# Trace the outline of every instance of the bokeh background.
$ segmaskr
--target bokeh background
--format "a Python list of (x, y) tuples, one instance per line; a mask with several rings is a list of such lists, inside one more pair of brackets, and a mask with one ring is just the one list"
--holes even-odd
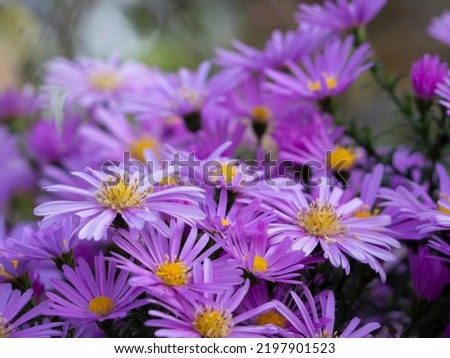
[[(0, 90), (28, 82), (38, 83), (42, 74), (42, 63), (55, 56), (72, 57), (82, 55), (106, 57), (115, 52), (121, 53), (124, 57), (138, 59), (152, 66), (158, 66), (166, 70), (174, 70), (181, 66), (194, 67), (203, 60), (214, 56), (214, 49), (218, 47), (230, 48), (230, 40), (235, 38), (256, 47), (262, 47), (272, 31), (277, 28), (285, 30), (296, 27), (293, 16), (299, 0), (0, 0)], [(398, 91), (406, 91), (409, 86), (407, 75), (412, 62), (425, 52), (440, 54), (445, 59), (450, 59), (450, 49), (427, 36), (426, 28), (431, 18), (450, 8), (450, 0), (389, 0), (388, 5), (369, 27), (369, 38), (375, 49), (377, 58), (384, 62), (386, 74), (406, 75)], [(402, 131), (395, 128), (395, 112), (388, 100), (376, 87), (368, 74), (360, 80), (342, 99), (343, 107), (346, 113), (362, 122), (372, 123), (376, 131), (389, 130), (392, 138), (385, 137), (385, 142), (402, 141)], [(304, 2), (321, 2), (308, 0)]]

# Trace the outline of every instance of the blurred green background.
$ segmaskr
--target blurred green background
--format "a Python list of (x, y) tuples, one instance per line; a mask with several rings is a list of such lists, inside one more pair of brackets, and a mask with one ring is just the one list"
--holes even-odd
[[(253, 46), (262, 47), (274, 28), (285, 29), (295, 28), (294, 13), (299, 1), (291, 0), (0, 0), (0, 89), (28, 82), (38, 82), (42, 72), (42, 63), (55, 56), (73, 57), (77, 54), (105, 57), (114, 52), (118, 52), (129, 58), (134, 58), (167, 70), (173, 70), (181, 66), (194, 67), (202, 60), (213, 56), (215, 47), (229, 48), (230, 39), (236, 38)], [(450, 59), (450, 49), (427, 36), (425, 30), (431, 18), (450, 8), (450, 0), (389, 0), (387, 6), (369, 27), (369, 38), (375, 49), (378, 58), (384, 61), (387, 74), (407, 74), (411, 63), (424, 52), (438, 53), (445, 59)], [(393, 115), (393, 109), (383, 95), (379, 95), (369, 76), (365, 76), (343, 98), (344, 109), (359, 120), (373, 123), (382, 129)], [(406, 90), (410, 83), (405, 79), (400, 90)], [(319, 1), (304, 1), (310, 3)]]

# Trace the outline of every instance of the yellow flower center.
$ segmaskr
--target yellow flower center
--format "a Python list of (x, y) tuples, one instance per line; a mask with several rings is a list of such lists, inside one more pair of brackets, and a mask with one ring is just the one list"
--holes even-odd
[(221, 221), (222, 226), (229, 226), (230, 224), (229, 220), (225, 218), (222, 218)]
[(366, 218), (378, 215), (380, 213), (380, 209), (376, 208), (372, 212), (368, 206), (364, 206), (358, 211), (353, 214), (354, 217), (361, 218)]
[(275, 325), (279, 327), (284, 328), (286, 327), (287, 320), (282, 315), (278, 313), (273, 311), (269, 311), (260, 315), (256, 318), (256, 324), (259, 325), (263, 325), (270, 324)]
[(268, 122), (272, 118), (272, 114), (269, 108), (264, 106), (255, 106), (251, 111), (251, 113), (252, 119), (259, 123), (264, 123)]
[(89, 80), (90, 85), (95, 89), (101, 91), (108, 92), (113, 91), (118, 88), (121, 84), (121, 79), (118, 73), (114, 71), (110, 70), (105, 70), (97, 72), (91, 74)]
[(252, 272), (264, 272), (267, 270), (268, 266), (268, 264), (266, 260), (262, 257), (256, 255), (254, 258), (252, 270)]
[(226, 310), (220, 309), (216, 309), (205, 307), (200, 311), (196, 311), (193, 325), (195, 329), (202, 337), (211, 338), (223, 338), (228, 336), (231, 332), (233, 325), (232, 317), (230, 313)]
[[(337, 77), (335, 75), (324, 72), (322, 75), (323, 79), (328, 90), (331, 90), (337, 87), (339, 82)], [(323, 90), (322, 86), (321, 79), (316, 79), (318, 80), (309, 80), (307, 84), (307, 87), (310, 92), (315, 92)]]
[(159, 182), (160, 185), (169, 186), (176, 186), (179, 184), (178, 179), (173, 175), (171, 175), (164, 178), (160, 181)]
[(158, 151), (158, 144), (156, 141), (149, 137), (144, 137), (142, 138), (137, 140), (132, 143), (130, 147), (130, 153), (132, 157), (139, 160), (144, 163), (146, 161), (145, 154), (145, 150), (150, 149), (156, 153), (157, 154), (158, 154), (157, 149)]
[[(7, 272), (3, 265), (1, 263), (0, 266), (0, 276), (3, 276), (9, 280), (14, 279), (14, 276)], [(14, 268), (17, 268), (19, 263), (18, 260), (10, 260), (10, 261)]]
[(225, 182), (227, 183), (231, 183), (235, 178), (238, 173), (238, 169), (236, 165), (233, 163), (221, 163), (221, 166), (218, 168), (214, 168), (214, 169), (212, 173), (213, 177), (217, 179), (218, 176), (222, 176)]
[(449, 215), (450, 215), (450, 209), (447, 209), (447, 208), (440, 205), (438, 205), (438, 210), (443, 213)]
[(98, 296), (90, 301), (89, 304), (89, 310), (93, 313), (100, 317), (104, 317), (110, 314), (114, 309), (114, 303), (111, 298), (104, 296)]
[(328, 166), (332, 169), (336, 168), (346, 170), (346, 171), (352, 168), (356, 159), (356, 156), (353, 150), (348, 148), (338, 146), (327, 158)]
[(309, 235), (323, 238), (330, 240), (329, 236), (338, 235), (343, 233), (346, 231), (346, 227), (341, 225), (340, 219), (335, 210), (334, 205), (326, 202), (322, 204), (318, 199), (317, 201), (311, 203), (309, 208), (298, 213), (298, 223)]
[(164, 284), (171, 286), (176, 286), (178, 287), (186, 285), (189, 282), (190, 276), (189, 272), (190, 268), (186, 266), (183, 262), (178, 261), (172, 262), (168, 262), (168, 260), (162, 264), (161, 264), (156, 267), (156, 275), (163, 280)]
[(111, 179), (103, 181), (100, 185), (98, 189), (94, 194), (94, 196), (100, 204), (106, 207), (111, 208), (119, 212), (124, 209), (131, 207), (139, 207), (147, 197), (147, 191), (139, 191), (139, 183), (137, 177), (132, 184), (126, 184), (122, 178), (117, 184), (118, 179), (112, 178)]
[(2, 313), (0, 313), (0, 338), (6, 338), (9, 336), (13, 329), (12, 325), (2, 316)]

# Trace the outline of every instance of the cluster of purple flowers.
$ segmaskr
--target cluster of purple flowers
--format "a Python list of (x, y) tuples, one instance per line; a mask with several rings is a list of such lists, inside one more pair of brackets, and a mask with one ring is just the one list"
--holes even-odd
[[(172, 74), (115, 55), (106, 60), (86, 58), (53, 60), (46, 64), (42, 87), (36, 92), (29, 87), (7, 90), (0, 97), (0, 337), (357, 337), (444, 336), (450, 326), (448, 307), (450, 275), (450, 177), (447, 171), (450, 122), (450, 75), (447, 63), (428, 53), (411, 66), (412, 95), (397, 96), (393, 80), (383, 77), (364, 28), (386, 4), (386, 0), (327, 0), (322, 4), (300, 4), (295, 16), (299, 27), (285, 33), (276, 30), (262, 51), (236, 41), (232, 50), (218, 49), (215, 60), (202, 62), (197, 70), (182, 69)], [(416, 138), (402, 147), (377, 146), (368, 131), (346, 121), (336, 99), (364, 74), (369, 72), (392, 97)], [(446, 13), (432, 21), (428, 34), (450, 45), (450, 15)], [(251, 158), (252, 170), (244, 162)]]

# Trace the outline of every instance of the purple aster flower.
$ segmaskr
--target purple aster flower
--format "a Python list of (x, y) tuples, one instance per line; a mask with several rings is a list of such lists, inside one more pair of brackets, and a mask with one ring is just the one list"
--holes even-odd
[(25, 230), (25, 240), (21, 239), (13, 238), (9, 240), (10, 249), (18, 258), (22, 257), (30, 260), (53, 260), (56, 262), (69, 258), (72, 252), (79, 242), (77, 230), (79, 218), (75, 217), (70, 217), (63, 220), (59, 223), (45, 227), (39, 222), (37, 230)]
[(125, 153), (129, 153), (132, 159), (137, 159), (144, 163), (146, 162), (145, 151), (151, 150), (157, 158), (160, 156), (162, 130), (156, 126), (151, 131), (143, 128), (139, 124), (135, 125), (123, 114), (115, 109), (102, 107), (94, 109), (92, 115), (96, 122), (83, 126), (80, 130), (80, 134), (90, 148), (91, 152), (95, 152), (98, 157), (104, 160), (123, 160)]
[[(197, 199), (203, 198), (203, 190), (195, 187), (166, 187), (158, 188), (153, 185), (148, 177), (140, 178), (142, 174), (137, 171), (131, 174), (116, 166), (113, 171), (105, 173), (88, 169), (84, 172), (74, 172), (73, 174), (89, 184), (89, 188), (79, 187), (74, 187), (67, 185), (55, 185), (45, 188), (51, 192), (65, 192), (77, 197), (72, 200), (64, 200), (47, 202), (36, 207), (34, 211), (35, 215), (44, 216), (44, 222), (51, 223), (76, 214), (81, 218), (79, 235), (80, 239), (88, 239), (101, 240), (110, 226), (118, 215), (122, 218), (130, 228), (142, 229), (145, 223), (149, 222), (163, 231), (165, 226), (161, 219), (159, 214), (166, 214), (194, 225), (196, 221), (204, 218), (204, 214), (198, 207)], [(152, 173), (152, 181), (161, 182), (164, 178), (167, 171), (161, 170)]]
[(439, 102), (441, 104), (446, 108), (447, 108), (447, 114), (450, 115), (450, 72), (449, 72), (443, 81), (437, 85), (436, 94), (442, 98)]
[(31, 300), (34, 291), (31, 289), (26, 290), (23, 294), (18, 290), (13, 290), (11, 284), (0, 284), (0, 338), (48, 338), (61, 336), (62, 331), (54, 329), (63, 325), (58, 322), (51, 323), (45, 320), (41, 324), (37, 323), (32, 323), (37, 317), (45, 313), (48, 307), (48, 302), (44, 302), (34, 307), (20, 315), (24, 308)]
[(326, 179), (322, 178), (320, 183), (319, 192), (310, 197), (303, 192), (299, 186), (286, 189), (286, 193), (281, 198), (278, 192), (261, 191), (253, 193), (274, 208), (279, 220), (270, 224), (268, 232), (273, 244), (279, 242), (288, 236), (295, 240), (294, 249), (303, 250), (307, 256), (320, 244), (325, 256), (335, 267), (342, 267), (348, 275), (350, 271), (350, 265), (346, 255), (366, 264), (379, 273), (384, 282), (385, 274), (381, 261), (394, 261), (396, 256), (391, 253), (391, 247), (400, 247), (399, 243), (388, 235), (390, 231), (386, 228), (391, 222), (391, 218), (387, 215), (375, 215), (367, 217), (359, 217), (354, 215), (363, 208), (364, 204), (362, 200), (356, 197), (345, 202), (341, 200), (344, 192), (339, 186), (331, 189)]
[(419, 240), (424, 239), (427, 235), (418, 231), (417, 228), (422, 224), (422, 220), (419, 214), (427, 212), (431, 209), (436, 207), (436, 204), (428, 194), (425, 188), (413, 182), (408, 182), (394, 189), (388, 188), (381, 188), (379, 191), (379, 197), (383, 200), (379, 205), (386, 208), (384, 212), (392, 217), (392, 223), (390, 228), (398, 239), (407, 240)]
[(435, 92), (437, 85), (443, 81), (447, 73), (448, 66), (446, 62), (441, 62), (438, 55), (433, 56), (426, 54), (414, 63), (411, 69), (411, 79), (415, 95), (422, 100), (429, 101), (435, 97)]
[(436, 170), (439, 180), (439, 200), (437, 201), (437, 205), (430, 205), (416, 214), (423, 220), (428, 222), (417, 227), (422, 233), (426, 233), (444, 230), (450, 230), (450, 177), (448, 174), (446, 169), (440, 164), (436, 165)]
[[(114, 254), (119, 267), (131, 274), (130, 285), (144, 288), (153, 295), (166, 299), (178, 292), (185, 292), (185, 289), (214, 292), (235, 285), (239, 285), (244, 281), (241, 277), (242, 271), (220, 259), (212, 261), (208, 259), (221, 245), (210, 245), (210, 239), (208, 234), (198, 235), (197, 227), (192, 228), (185, 234), (185, 226), (183, 222), (171, 221), (169, 230), (167, 234), (163, 234), (148, 227), (144, 230), (120, 231), (121, 236), (115, 236), (114, 241), (119, 247), (131, 256), (132, 260), (118, 254)], [(203, 283), (203, 276), (211, 277), (211, 282)]]
[(450, 47), (450, 11), (446, 11), (438, 17), (434, 17), (432, 21), (427, 30), (428, 34), (435, 39), (444, 43)]
[(11, 88), (0, 94), (0, 122), (27, 117), (31, 117), (35, 115), (43, 108), (46, 103), (46, 99), (41, 95), (36, 94), (34, 90), (31, 86), (26, 86), (21, 89), (17, 89)]
[(298, 278), (300, 275), (299, 271), (305, 268), (304, 262), (305, 254), (302, 250), (292, 250), (293, 242), (292, 238), (286, 237), (276, 244), (270, 244), (267, 234), (267, 222), (261, 221), (258, 225), (259, 232), (249, 237), (245, 233), (243, 226), (238, 222), (235, 232), (227, 233), (224, 242), (224, 249), (231, 258), (230, 262), (244, 269), (256, 277), (267, 281), (299, 284)]
[(214, 105), (220, 98), (225, 93), (236, 85), (240, 79), (235, 70), (224, 70), (210, 78), (207, 77), (211, 69), (211, 63), (206, 61), (202, 63), (196, 71), (191, 71), (185, 68), (180, 69), (177, 74), (159, 74), (154, 77), (155, 84), (149, 90), (137, 95), (132, 95), (128, 96), (124, 105), (124, 109), (128, 112), (136, 115), (137, 120), (153, 122), (158, 119), (164, 121), (170, 118), (177, 117), (182, 118), (187, 129), (192, 132), (197, 132), (202, 126), (203, 119), (209, 116), (209, 111), (217, 111)]
[(222, 49), (216, 49), (217, 57), (216, 63), (222, 66), (229, 67), (237, 67), (249, 71), (262, 72), (267, 69), (282, 69), (288, 61), (296, 62), (315, 51), (320, 46), (327, 35), (327, 33), (318, 29), (308, 29), (308, 31), (304, 30), (289, 31), (283, 34), (280, 30), (275, 30), (262, 51), (244, 44), (236, 40), (231, 43), (236, 52)]
[(308, 57), (303, 60), (301, 68), (292, 61), (287, 61), (287, 67), (293, 75), (282, 72), (268, 69), (266, 73), (273, 82), (266, 82), (266, 88), (274, 92), (288, 97), (294, 99), (304, 99), (321, 100), (325, 98), (338, 95), (345, 91), (360, 75), (372, 67), (373, 63), (369, 61), (372, 54), (371, 47), (367, 44), (363, 44), (353, 51), (353, 36), (349, 36), (344, 40), (334, 40), (325, 46), (323, 52), (317, 54), (314, 58)]
[(435, 256), (430, 255), (429, 250), (426, 246), (420, 246), (417, 253), (414, 253), (410, 248), (408, 252), (410, 269), (412, 280), (414, 290), (419, 297), (429, 301), (435, 301), (441, 294), (446, 285), (450, 282), (450, 276), (448, 268)]
[(80, 141), (79, 134), (79, 129), (81, 122), (80, 117), (75, 115), (64, 115), (63, 120), (60, 126), (53, 120), (40, 120), (35, 123), (28, 134), (27, 141), (29, 152), (41, 165), (52, 163), (60, 163), (69, 156), (78, 156), (79, 148), (85, 144)]
[(297, 22), (301, 25), (306, 24), (312, 26), (317, 26), (335, 31), (345, 31), (350, 30), (367, 25), (381, 10), (387, 2), (387, 0), (334, 0), (336, 1), (326, 0), (323, 5), (315, 4), (310, 4), (300, 3), (299, 10), (296, 16)]
[(46, 86), (60, 88), (67, 97), (68, 101), (73, 104), (77, 103), (84, 107), (89, 108), (98, 104), (110, 104), (117, 103), (123, 94), (138, 91), (152, 83), (152, 75), (151, 71), (140, 64), (129, 61), (123, 61), (119, 56), (111, 56), (107, 61), (82, 57), (74, 61), (63, 58), (57, 58), (49, 62), (46, 67), (46, 73), (44, 79)]
[(277, 307), (279, 311), (292, 326), (292, 331), (290, 333), (292, 337), (317, 338), (369, 338), (373, 336), (370, 333), (379, 328), (380, 324), (375, 322), (367, 324), (357, 329), (362, 320), (357, 317), (353, 318), (342, 332), (336, 332), (334, 327), (335, 321), (336, 301), (332, 291), (325, 291), (313, 297), (311, 293), (306, 286), (303, 286), (303, 301), (295, 292), (291, 291), (292, 298), (297, 305), (295, 313), (282, 304)]
[(167, 304), (163, 302), (153, 301), (169, 313), (153, 310), (149, 311), (150, 316), (158, 317), (147, 321), (146, 325), (158, 328), (154, 334), (158, 337), (183, 338), (241, 338), (246, 337), (261, 338), (276, 333), (278, 328), (270, 324), (260, 326), (243, 324), (248, 320), (270, 310), (277, 306), (277, 302), (269, 302), (243, 313), (236, 314), (235, 311), (247, 294), (251, 283), (247, 280), (243, 286), (236, 290), (230, 287), (227, 291), (211, 295), (207, 292), (203, 295), (191, 292), (174, 304)]
[(314, 113), (302, 126), (297, 129), (293, 128), (288, 136), (280, 132), (276, 137), (280, 145), (280, 159), (292, 161), (296, 164), (303, 165), (309, 167), (315, 177), (323, 176), (334, 171), (350, 171), (357, 163), (363, 155), (362, 151), (356, 148), (339, 144), (342, 140), (343, 128), (332, 126), (332, 118), (328, 116), (324, 116), (318, 113)]
[(74, 319), (82, 319), (83, 323), (95, 321), (100, 321), (118, 318), (125, 317), (129, 311), (146, 303), (145, 299), (137, 300), (138, 296), (142, 293), (142, 289), (130, 286), (128, 283), (128, 273), (124, 271), (117, 272), (116, 263), (112, 262), (107, 262), (102, 254), (95, 258), (95, 267), (93, 273), (87, 263), (84, 259), (79, 258), (77, 267), (74, 269), (67, 265), (63, 265), (63, 272), (65, 280), (57, 279), (52, 279), (51, 282), (56, 292), (46, 292), (50, 301), (49, 308), (49, 314)]
[(249, 122), (257, 139), (260, 140), (266, 133), (270, 133), (288, 114), (299, 108), (299, 104), (293, 102), (282, 96), (278, 96), (263, 89), (264, 77), (260, 75), (258, 76), (250, 76), (226, 95), (223, 101), (219, 104), (227, 109), (233, 117), (244, 122)]
[(450, 244), (438, 237), (433, 237), (433, 238), (428, 244), (429, 247), (433, 249), (446, 256), (445, 258), (439, 258), (442, 260), (447, 263), (450, 263)]
[(244, 205), (234, 202), (231, 208), (227, 208), (232, 195), (227, 190), (222, 188), (219, 193), (217, 203), (213, 194), (207, 195), (204, 202), (201, 206), (207, 217), (198, 223), (198, 227), (208, 232), (212, 235), (217, 235), (222, 236), (229, 231), (234, 229), (239, 224), (246, 236), (259, 232), (258, 224), (262, 221), (268, 222), (273, 221), (275, 217), (271, 211), (262, 209), (260, 199), (256, 199), (251, 202)]
[(0, 213), (5, 211), (4, 210), (12, 196), (20, 192), (25, 191), (31, 187), (34, 181), (34, 175), (29, 165), (18, 150), (18, 141), (16, 136), (9, 132), (7, 128), (0, 126), (0, 165), (2, 169), (2, 175), (0, 175)]

